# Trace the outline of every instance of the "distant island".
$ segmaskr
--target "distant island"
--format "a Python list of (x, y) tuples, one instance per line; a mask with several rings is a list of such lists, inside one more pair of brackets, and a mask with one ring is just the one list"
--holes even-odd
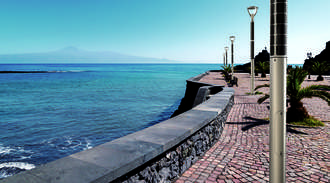
[(143, 57), (135, 56), (109, 51), (104, 51), (100, 52), (94, 51), (88, 51), (76, 48), (77, 47), (67, 47), (62, 49), (54, 51), (49, 52), (37, 53), (13, 54), (0, 55), (0, 63), (179, 63), (181, 62), (164, 59), (162, 59)]

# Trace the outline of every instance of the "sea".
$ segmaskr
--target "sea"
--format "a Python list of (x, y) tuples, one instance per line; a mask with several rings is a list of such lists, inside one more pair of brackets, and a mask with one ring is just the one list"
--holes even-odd
[[(185, 92), (186, 79), (211, 70), (220, 69), (221, 64), (0, 64), (0, 71), (24, 71), (32, 73), (0, 73), (0, 179), (7, 177), (25, 170), (33, 169), (38, 165), (47, 163), (74, 153), (85, 150), (148, 127), (170, 118), (172, 114), (178, 107)], [(44, 71), (39, 73), (34, 71)]]

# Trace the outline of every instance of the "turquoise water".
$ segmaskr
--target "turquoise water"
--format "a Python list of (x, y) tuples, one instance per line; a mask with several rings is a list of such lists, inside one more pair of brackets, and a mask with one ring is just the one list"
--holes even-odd
[(210, 64), (98, 64), (78, 64), (16, 65), (0, 65), (0, 71), (49, 71), (49, 73), (0, 74), (0, 179), (24, 170), (33, 168), (37, 165), (46, 163), (77, 152), (84, 150), (142, 129), (169, 118), (178, 106), (185, 91), (185, 80), (208, 70), (219, 69), (220, 65)]

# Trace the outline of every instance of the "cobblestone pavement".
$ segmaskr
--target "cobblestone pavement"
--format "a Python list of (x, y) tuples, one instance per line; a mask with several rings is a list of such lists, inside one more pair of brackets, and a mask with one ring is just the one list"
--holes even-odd
[[(267, 106), (270, 104), (266, 102), (260, 105), (256, 101), (261, 96), (250, 96), (245, 93), (249, 91), (250, 78), (248, 74), (235, 74), (238, 78), (238, 87), (235, 86), (235, 103), (229, 115), (222, 135), (218, 142), (210, 149), (189, 169), (176, 181), (177, 183), (188, 182), (269, 182), (269, 122), (264, 119), (268, 118), (269, 112)], [(287, 153), (286, 166), (287, 182), (330, 182), (330, 155), (329, 151), (330, 143), (330, 107), (323, 100), (311, 99), (303, 100), (304, 104), (311, 115), (325, 122), (325, 127), (309, 128), (292, 128), (287, 134)], [(208, 75), (203, 77), (201, 81), (215, 84), (226, 85), (219, 73), (212, 72)], [(305, 81), (302, 86), (313, 84), (330, 84), (330, 77), (321, 82)], [(256, 86), (269, 82), (268, 75), (266, 79), (256, 78)], [(267, 88), (262, 91), (268, 93)]]

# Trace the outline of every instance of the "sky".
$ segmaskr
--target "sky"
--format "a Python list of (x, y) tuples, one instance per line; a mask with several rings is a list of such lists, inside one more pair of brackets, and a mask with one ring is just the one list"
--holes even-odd
[[(71, 46), (90, 51), (111, 51), (138, 56), (166, 59), (189, 62), (210, 63), (223, 63), (224, 46), (230, 46), (229, 36), (237, 36), (234, 45), (234, 55), (236, 64), (249, 62), (250, 38), (250, 17), (247, 11), (248, 6), (259, 6), (255, 21), (255, 53), (261, 52), (266, 46), (269, 52), (269, 38), (270, 0), (0, 0), (0, 54), (10, 54), (48, 52)], [(303, 64), (307, 52), (312, 52), (314, 56), (324, 49), (326, 42), (330, 40), (330, 0), (288, 0), (288, 64)]]

